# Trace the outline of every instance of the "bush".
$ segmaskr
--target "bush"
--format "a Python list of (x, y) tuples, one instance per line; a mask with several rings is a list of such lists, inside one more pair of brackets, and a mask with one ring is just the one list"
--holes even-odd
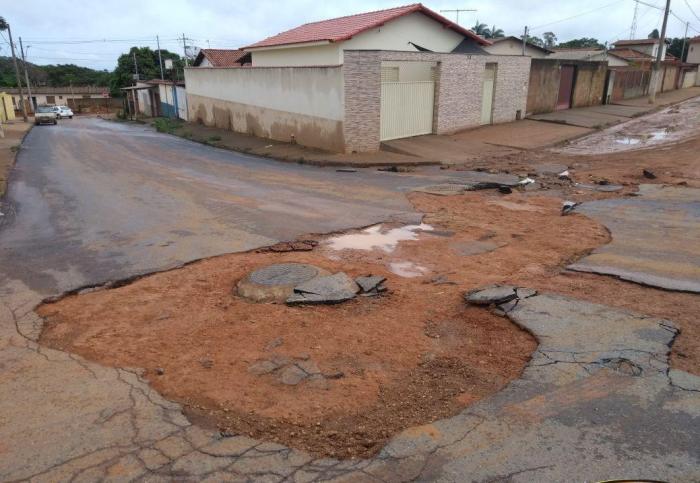
[(173, 134), (175, 130), (181, 126), (181, 123), (178, 121), (166, 118), (157, 118), (152, 124), (158, 132), (162, 132), (166, 133)]

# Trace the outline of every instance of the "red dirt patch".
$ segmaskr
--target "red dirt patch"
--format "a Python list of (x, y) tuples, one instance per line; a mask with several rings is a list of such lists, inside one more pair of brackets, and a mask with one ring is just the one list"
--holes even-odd
[[(505, 199), (496, 193), (474, 193), (448, 198), (415, 193), (410, 199), (437, 231), (421, 233), (420, 240), (402, 242), (395, 251), (332, 251), (323, 241), (313, 251), (273, 253), (266, 250), (209, 259), (175, 270), (149, 276), (123, 287), (70, 297), (38, 309), (47, 322), (40, 342), (108, 365), (146, 368), (146, 377), (160, 393), (184, 404), (191, 416), (228, 431), (279, 442), (318, 454), (343, 457), (368, 456), (378, 451), (389, 437), (403, 429), (453, 415), (472, 402), (495, 392), (520, 374), (536, 345), (532, 337), (506, 320), (481, 309), (464, 307), (462, 292), (487, 283), (555, 275), (564, 264), (609, 240), (604, 228), (581, 215), (559, 216), (559, 200), (514, 194), (507, 197), (509, 204), (487, 203)], [(356, 299), (338, 306), (290, 307), (280, 304), (253, 304), (231, 294), (236, 282), (249, 272), (266, 264), (286, 262), (311, 263), (333, 272), (342, 270), (354, 277), (371, 273), (386, 276), (389, 292), (381, 297)], [(274, 374), (254, 375), (249, 372), (250, 364), (275, 355), (313, 361), (324, 374), (333, 375), (322, 388), (305, 382), (294, 386), (282, 385)], [(399, 261), (409, 261), (427, 268), (425, 276), (404, 279), (387, 268)], [(486, 240), (498, 249), (465, 257), (463, 246)]]

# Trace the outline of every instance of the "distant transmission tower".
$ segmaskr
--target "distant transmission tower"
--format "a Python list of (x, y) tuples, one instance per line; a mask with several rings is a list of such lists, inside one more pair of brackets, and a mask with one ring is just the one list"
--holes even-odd
[(638, 14), (639, 4), (638, 0), (634, 0), (635, 2), (634, 13), (632, 22), (630, 30), (630, 39), (634, 39), (636, 35), (637, 25)]

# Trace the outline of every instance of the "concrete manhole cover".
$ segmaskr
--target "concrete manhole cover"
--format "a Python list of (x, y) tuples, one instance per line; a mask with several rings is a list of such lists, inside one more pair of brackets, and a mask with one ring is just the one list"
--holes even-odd
[(257, 302), (276, 301), (284, 301), (292, 294), (295, 286), (321, 275), (328, 275), (327, 271), (312, 265), (293, 263), (286, 263), (267, 266), (253, 272), (239, 282), (237, 287), (238, 294), (244, 297)]

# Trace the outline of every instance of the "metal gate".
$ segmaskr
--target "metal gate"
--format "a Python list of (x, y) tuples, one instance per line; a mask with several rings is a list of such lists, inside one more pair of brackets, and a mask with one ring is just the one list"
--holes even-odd
[(381, 83), (380, 140), (383, 141), (432, 133), (433, 127), (434, 93), (435, 85), (434, 81), (413, 81), (407, 82), (387, 81)]

